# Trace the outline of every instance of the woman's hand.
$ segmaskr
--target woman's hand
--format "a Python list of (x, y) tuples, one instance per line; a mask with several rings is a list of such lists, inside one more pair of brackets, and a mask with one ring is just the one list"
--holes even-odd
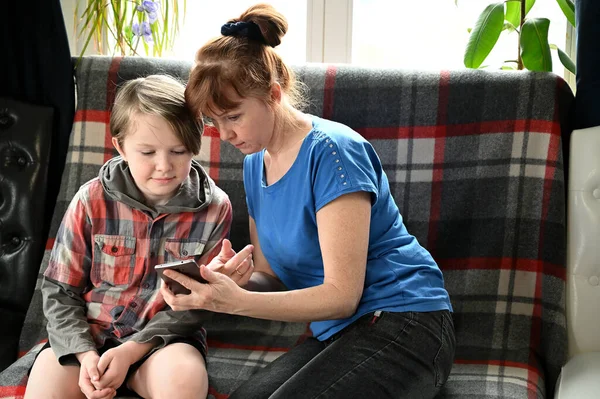
[(254, 270), (254, 265), (252, 256), (252, 252), (254, 248), (251, 244), (245, 247), (237, 254), (232, 248), (231, 242), (227, 239), (224, 239), (222, 245), (221, 251), (206, 267), (213, 271), (226, 275), (240, 286), (245, 286), (248, 282)]
[(242, 303), (237, 298), (243, 291), (232, 279), (221, 273), (215, 272), (204, 265), (200, 265), (200, 271), (201, 275), (208, 283), (201, 283), (191, 278), (172, 270), (165, 270), (164, 275), (171, 279), (176, 281), (191, 291), (191, 294), (180, 294), (176, 295), (172, 293), (163, 281), (160, 291), (167, 304), (175, 311), (180, 311), (197, 309), (201, 309), (223, 313), (234, 313), (236, 304)]

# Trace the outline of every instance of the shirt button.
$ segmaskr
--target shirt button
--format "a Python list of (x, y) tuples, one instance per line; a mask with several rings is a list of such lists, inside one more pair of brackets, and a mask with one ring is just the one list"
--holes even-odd
[(136, 308), (137, 306), (138, 305), (134, 302), (133, 302), (130, 304), (131, 308)]
[(147, 289), (151, 286), (147, 283), (144, 283), (142, 287), (145, 289)]
[(188, 255), (188, 251), (187, 250), (183, 250), (182, 253), (183, 256), (187, 256)]
[(114, 253), (118, 252), (118, 248), (115, 246), (114, 245), (111, 249), (112, 252)]

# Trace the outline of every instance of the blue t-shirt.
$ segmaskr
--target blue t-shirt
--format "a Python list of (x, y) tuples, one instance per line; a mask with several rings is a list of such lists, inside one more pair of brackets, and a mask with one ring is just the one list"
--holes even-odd
[(244, 183), (249, 214), (255, 220), (260, 246), (273, 271), (290, 290), (300, 289), (323, 284), (324, 270), (317, 229), (316, 214), (326, 204), (345, 194), (360, 191), (372, 193), (371, 222), (364, 289), (357, 311), (351, 318), (312, 322), (311, 327), (314, 336), (320, 340), (325, 340), (366, 313), (378, 310), (403, 312), (408, 311), (421, 311), (452, 310), (441, 272), (432, 257), (405, 228), (397, 206), (389, 190), (389, 183), (378, 156), (369, 142), (347, 126), (313, 116), (313, 127), (303, 142), (295, 162), (282, 178), (270, 186), (266, 185), (264, 166), (264, 150), (247, 156), (244, 161)]

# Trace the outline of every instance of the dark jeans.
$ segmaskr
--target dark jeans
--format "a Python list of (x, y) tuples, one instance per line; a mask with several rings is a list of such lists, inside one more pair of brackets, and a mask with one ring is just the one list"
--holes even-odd
[(447, 379), (453, 363), (455, 348), (454, 324), (450, 312), (446, 311), (430, 312), (410, 312), (402, 313), (382, 312), (379, 318), (372, 313), (365, 315), (330, 339), (322, 342), (312, 337), (292, 349), (255, 374), (232, 394), (228, 399), (249, 399), (270, 398), (274, 399), (343, 398), (434, 398)]

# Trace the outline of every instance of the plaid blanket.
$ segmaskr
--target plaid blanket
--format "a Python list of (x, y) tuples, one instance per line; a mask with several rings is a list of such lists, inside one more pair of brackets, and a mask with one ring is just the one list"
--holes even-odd
[[(347, 124), (371, 141), (379, 154), (390, 181), (392, 192), (409, 229), (432, 253), (442, 269), (455, 313), (457, 352), (453, 371), (439, 398), (539, 398), (552, 397), (557, 376), (566, 359), (567, 339), (565, 317), (565, 266), (566, 244), (563, 144), (568, 139), (569, 127), (563, 123), (574, 95), (561, 78), (547, 73), (463, 71), (422, 72), (391, 69), (368, 69), (345, 65), (308, 64), (294, 68), (306, 86), (309, 102), (308, 112)], [(76, 70), (78, 104), (68, 151), (68, 155), (40, 277), (46, 266), (53, 239), (68, 203), (80, 185), (97, 174), (100, 166), (114, 154), (108, 129), (109, 111), (118, 85), (128, 79), (154, 73), (167, 73), (185, 80), (192, 63), (163, 59), (86, 57)], [(226, 398), (243, 380), (311, 334), (305, 323), (283, 323), (217, 314), (207, 327), (209, 341), (210, 398)], [(237, 249), (249, 242), (242, 174), (242, 155), (232, 146), (220, 142), (217, 132), (209, 128), (204, 136), (199, 160), (214, 180), (229, 194), (234, 210), (232, 241)], [(46, 336), (38, 281), (20, 341), (21, 359), (0, 374), (0, 398), (22, 398), (26, 381), (26, 373)]]

